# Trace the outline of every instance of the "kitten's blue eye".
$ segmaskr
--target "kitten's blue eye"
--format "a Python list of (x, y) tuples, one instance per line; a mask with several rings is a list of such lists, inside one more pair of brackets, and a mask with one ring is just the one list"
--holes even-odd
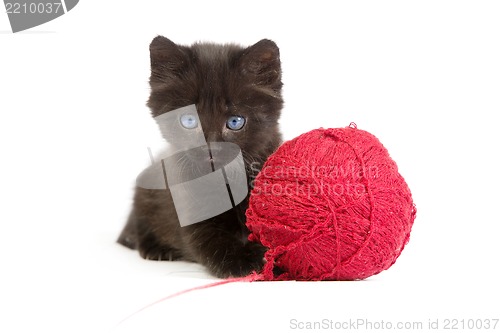
[(244, 117), (240, 116), (230, 116), (227, 121), (226, 124), (227, 127), (232, 130), (239, 130), (243, 128), (245, 124), (246, 121)]
[(190, 114), (185, 114), (180, 117), (180, 122), (183, 127), (187, 129), (193, 129), (197, 127), (198, 126), (198, 122), (196, 117), (194, 115)]

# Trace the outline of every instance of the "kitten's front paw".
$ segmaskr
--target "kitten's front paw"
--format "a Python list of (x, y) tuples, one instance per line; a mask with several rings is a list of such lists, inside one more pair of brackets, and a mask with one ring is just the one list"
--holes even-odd
[(264, 264), (264, 255), (267, 250), (265, 247), (260, 244), (251, 242), (246, 244), (238, 251), (232, 255), (227, 254), (218, 264), (211, 267), (211, 273), (220, 278), (235, 277), (239, 277), (246, 276), (253, 272), (253, 271), (260, 272)]
[(160, 244), (155, 240), (151, 237), (142, 240), (138, 247), (139, 252), (142, 258), (150, 260), (167, 261), (174, 261), (182, 259), (182, 255), (178, 250), (174, 249), (169, 246), (165, 244)]

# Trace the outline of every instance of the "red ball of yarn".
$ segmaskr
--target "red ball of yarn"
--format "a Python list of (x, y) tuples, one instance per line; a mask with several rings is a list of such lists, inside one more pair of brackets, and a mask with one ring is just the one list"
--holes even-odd
[(260, 278), (266, 280), (352, 280), (363, 279), (379, 273), (393, 265), (408, 241), (416, 212), (409, 188), (385, 148), (375, 136), (352, 125), (346, 128), (313, 130), (283, 144), (266, 162), (255, 180), (247, 212), (247, 225), (251, 233), (248, 239), (259, 242), (268, 248), (265, 255), (266, 263)]

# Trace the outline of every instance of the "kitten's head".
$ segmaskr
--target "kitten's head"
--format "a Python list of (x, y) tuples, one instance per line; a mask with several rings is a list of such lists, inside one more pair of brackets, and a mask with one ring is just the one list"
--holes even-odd
[(281, 137), (278, 126), (278, 121), (283, 104), (281, 93), (281, 69), (278, 46), (273, 42), (265, 39), (247, 48), (232, 44), (223, 45), (208, 43), (196, 43), (189, 47), (178, 45), (163, 36), (157, 36), (150, 45), (151, 67), (151, 75), (150, 79), (151, 93), (148, 103), (154, 117), (195, 103), (204, 134), (207, 142), (232, 142), (240, 147), (247, 162), (255, 161), (260, 164), (277, 148), (281, 141)]

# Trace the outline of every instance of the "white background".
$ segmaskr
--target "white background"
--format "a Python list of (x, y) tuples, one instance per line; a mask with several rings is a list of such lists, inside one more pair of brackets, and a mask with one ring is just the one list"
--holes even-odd
[[(500, 318), (498, 275), (499, 240), (499, 133), (497, 121), (500, 108), (500, 4), (495, 1), (197, 1), (82, 1), (65, 16), (23, 33), (11, 34), (6, 13), (0, 13), (0, 332), (91, 332), (104, 331), (127, 332), (242, 331), (292, 332), (290, 320), (306, 321), (367, 319), (376, 322), (421, 321), (426, 332), (429, 318), (443, 326), (445, 320)], [(263, 38), (271, 38), (280, 46), (283, 71), (285, 106), (281, 123), (286, 140), (317, 127), (345, 127), (352, 121), (381, 140), (398, 164), (413, 193), (418, 212), (409, 244), (393, 268), (363, 282), (291, 282), (235, 283), (189, 293), (151, 307), (116, 326), (130, 314), (167, 295), (214, 281), (196, 264), (143, 261), (136, 253), (114, 244), (130, 208), (134, 178), (147, 162), (147, 146), (158, 139), (158, 131), (145, 105), (148, 95), (149, 43), (158, 33), (185, 45), (197, 41), (236, 42), (248, 46)]]

